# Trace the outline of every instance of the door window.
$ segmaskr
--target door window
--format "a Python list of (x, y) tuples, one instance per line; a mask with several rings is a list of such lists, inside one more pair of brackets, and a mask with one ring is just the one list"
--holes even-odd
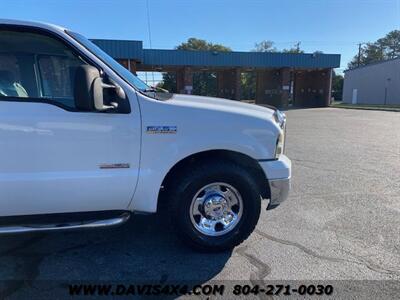
[(70, 107), (75, 107), (73, 87), (75, 71), (78, 66), (82, 64), (79, 60), (61, 56), (49, 55), (38, 56), (38, 65), (40, 74), (42, 93), (42, 97), (56, 101)]
[(76, 109), (74, 98), (74, 79), (76, 68), (81, 65), (86, 63), (63, 43), (49, 36), (36, 33), (5, 30), (0, 30), (0, 97), (9, 100), (23, 101), (28, 99), (46, 102), (61, 106), (72, 110)]
[(2, 54), (0, 57), (0, 95), (3, 96), (24, 97), (28, 97), (26, 89), (22, 86), (21, 81), (21, 72), (18, 64), (14, 55), (6, 54)]

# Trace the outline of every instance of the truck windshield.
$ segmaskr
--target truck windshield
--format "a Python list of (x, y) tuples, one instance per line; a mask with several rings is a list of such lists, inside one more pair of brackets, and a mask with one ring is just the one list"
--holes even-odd
[(152, 88), (142, 81), (136, 76), (116, 61), (92, 42), (80, 34), (69, 31), (65, 31), (69, 35), (100, 59), (133, 86), (140, 91), (145, 93), (152, 90)]

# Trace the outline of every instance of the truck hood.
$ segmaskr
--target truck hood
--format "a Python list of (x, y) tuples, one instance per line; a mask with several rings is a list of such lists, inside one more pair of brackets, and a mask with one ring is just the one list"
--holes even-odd
[(211, 110), (238, 114), (250, 116), (265, 119), (273, 119), (273, 115), (276, 109), (272, 107), (266, 107), (252, 104), (244, 103), (239, 101), (210, 97), (202, 96), (198, 96), (178, 94), (173, 94), (171, 98), (168, 101), (168, 103), (177, 105)]

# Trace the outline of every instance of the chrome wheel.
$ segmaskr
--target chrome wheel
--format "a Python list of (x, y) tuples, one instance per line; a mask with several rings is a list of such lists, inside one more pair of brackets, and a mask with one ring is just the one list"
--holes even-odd
[(193, 226), (200, 232), (208, 236), (218, 236), (223, 235), (234, 229), (239, 222), (241, 218), (243, 210), (243, 202), (241, 196), (237, 190), (227, 183), (217, 182), (205, 186), (198, 191), (193, 198), (190, 208), (190, 215)]

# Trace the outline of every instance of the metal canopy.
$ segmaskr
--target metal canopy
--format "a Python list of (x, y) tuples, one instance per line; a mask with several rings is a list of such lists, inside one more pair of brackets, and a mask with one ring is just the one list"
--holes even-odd
[(248, 52), (238, 52), (234, 51), (230, 52), (204, 51), (171, 50), (149, 49), (143, 49), (143, 43), (139, 41), (115, 40), (100, 40), (94, 39), (93, 42), (114, 58), (119, 59), (129, 59), (137, 61), (144, 65), (159, 66), (196, 66), (219, 67), (234, 67), (257, 68), (280, 68), (284, 67), (303, 68), (336, 68), (340, 66), (340, 54), (321, 54), (317, 53), (313, 54), (274, 53)]

